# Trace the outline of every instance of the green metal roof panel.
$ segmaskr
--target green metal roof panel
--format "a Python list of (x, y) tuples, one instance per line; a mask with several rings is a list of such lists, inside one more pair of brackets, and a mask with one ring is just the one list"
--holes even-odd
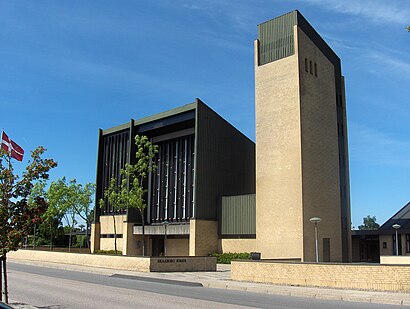
[(297, 23), (298, 11), (293, 11), (286, 14), (258, 25), (259, 55), (259, 65), (265, 64), (293, 55), (295, 51), (294, 42), (294, 33), (293, 28)]

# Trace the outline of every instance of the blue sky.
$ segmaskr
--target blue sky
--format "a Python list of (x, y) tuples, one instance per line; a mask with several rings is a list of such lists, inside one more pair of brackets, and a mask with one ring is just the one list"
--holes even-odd
[(0, 0), (0, 99), (1, 127), (28, 152), (38, 145), (48, 147), (48, 155), (59, 161), (59, 167), (52, 172), (51, 180), (64, 176), (83, 182), (95, 182), (95, 174), (98, 128), (107, 128), (192, 102), (197, 96), (254, 141), (255, 136), (253, 54), (253, 41), (257, 36), (257, 24), (297, 8), (342, 59), (342, 71), (346, 78), (346, 89), (349, 139), (352, 222), (356, 228), (367, 214), (375, 215), (381, 224), (410, 200), (410, 99), (410, 34), (404, 28), (410, 24), (410, 1), (406, 0), (342, 0), (266, 1), (262, 0), (142, 1), (16, 1)]

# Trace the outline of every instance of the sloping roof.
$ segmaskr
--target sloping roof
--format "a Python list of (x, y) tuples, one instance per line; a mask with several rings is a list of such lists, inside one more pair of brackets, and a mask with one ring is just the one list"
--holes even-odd
[(401, 225), (401, 229), (410, 229), (410, 202), (409, 202), (401, 209), (380, 227), (379, 230), (394, 230), (392, 227), (393, 224), (397, 224)]

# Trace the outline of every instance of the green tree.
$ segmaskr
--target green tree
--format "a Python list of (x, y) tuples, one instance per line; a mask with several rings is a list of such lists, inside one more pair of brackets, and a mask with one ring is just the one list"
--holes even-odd
[[(40, 146), (31, 152), (31, 159), (20, 177), (14, 172), (12, 163), (9, 154), (2, 149), (0, 149), (0, 230), (0, 261), (3, 265), (4, 284), (2, 287), (6, 304), (8, 300), (7, 269), (7, 252), (18, 250), (20, 241), (29, 234), (32, 229), (34, 224), (41, 222), (43, 214), (46, 212), (48, 205), (44, 197), (39, 195), (35, 196), (31, 194), (36, 182), (40, 180), (47, 180), (51, 169), (57, 166), (57, 163), (51, 159), (47, 159), (41, 158), (46, 149)], [(27, 202), (30, 196), (31, 202)]]
[(152, 144), (146, 136), (142, 136), (136, 135), (135, 142), (137, 150), (136, 155), (136, 165), (125, 164), (125, 169), (122, 170), (123, 177), (128, 180), (128, 190), (122, 190), (125, 194), (124, 199), (126, 204), (126, 208), (131, 209), (136, 209), (140, 212), (142, 227), (142, 246), (143, 256), (145, 256), (145, 217), (144, 215), (147, 205), (145, 201), (145, 195), (148, 190), (144, 187), (144, 183), (149, 173), (155, 170), (156, 166), (153, 160), (158, 150), (158, 146)]
[[(116, 178), (112, 178), (110, 181), (109, 187), (104, 190), (104, 199), (100, 199), (100, 206), (105, 208), (106, 202), (115, 210), (128, 209), (137, 209), (139, 212), (141, 217), (142, 231), (142, 246), (143, 256), (145, 256), (145, 210), (146, 208), (145, 195), (147, 191), (144, 184), (149, 173), (155, 170), (156, 166), (153, 161), (155, 155), (158, 151), (157, 146), (152, 144), (146, 136), (136, 135), (135, 140), (136, 150), (136, 163), (132, 165), (127, 163), (121, 171), (121, 179), (119, 182)], [(112, 213), (114, 225), (114, 241), (115, 251), (117, 253), (115, 212), (113, 211)]]
[(70, 238), (69, 241), (69, 253), (71, 250), (71, 236), (72, 230), (76, 223), (73, 207), (72, 206), (73, 202), (73, 198), (67, 184), (65, 177), (52, 182), (47, 192), (47, 196), (49, 201), (49, 213), (51, 217), (56, 216), (61, 216), (65, 221), (66, 225), (69, 229)]
[(358, 229), (361, 230), (377, 230), (380, 226), (376, 221), (376, 216), (371, 217), (369, 214), (368, 216), (363, 218), (363, 224), (358, 226)]
[(410, 31), (410, 26), (409, 26), (406, 28), (409, 33)]
[[(36, 201), (36, 197), (38, 196), (42, 196), (46, 201), (46, 193), (45, 188), (47, 183), (46, 180), (41, 179), (35, 183), (27, 199), (28, 204), (30, 205), (34, 205)], [(37, 223), (35, 223), (31, 232), (30, 233), (32, 232), (33, 236), (33, 247), (34, 249), (36, 245), (37, 227)]]
[(87, 183), (83, 186), (82, 184), (76, 183), (76, 179), (70, 180), (70, 191), (74, 196), (73, 211), (85, 222), (86, 232), (86, 239), (87, 247), (90, 248), (90, 241), (89, 237), (94, 210), (91, 204), (93, 201), (92, 197), (95, 192), (95, 184), (91, 183)]
[(87, 244), (89, 244), (88, 233), (91, 223), (91, 215), (92, 209), (90, 205), (92, 201), (92, 196), (95, 190), (95, 185), (91, 183), (84, 185), (77, 183), (76, 179), (72, 179), (68, 183), (64, 177), (51, 183), (50, 187), (47, 193), (50, 204), (50, 211), (54, 211), (55, 214), (61, 215), (64, 219), (69, 229), (70, 238), (69, 243), (69, 251), (71, 250), (72, 232), (77, 223), (76, 216), (78, 216), (85, 221), (86, 225)]

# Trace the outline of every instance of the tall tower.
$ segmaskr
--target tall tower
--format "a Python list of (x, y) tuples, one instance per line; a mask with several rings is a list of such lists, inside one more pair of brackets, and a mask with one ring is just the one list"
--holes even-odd
[(322, 220), (318, 225), (319, 261), (350, 261), (350, 201), (344, 80), (341, 74), (340, 59), (298, 11), (294, 11), (258, 25), (258, 38), (255, 42), (256, 149), (256, 239), (258, 248), (262, 253), (262, 258), (299, 258), (303, 261), (315, 261), (315, 239), (314, 226), (308, 219), (319, 216)]

